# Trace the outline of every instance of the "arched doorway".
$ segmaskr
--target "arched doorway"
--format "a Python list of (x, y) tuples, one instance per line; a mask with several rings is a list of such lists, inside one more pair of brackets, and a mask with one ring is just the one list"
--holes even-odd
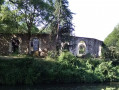
[(9, 51), (10, 53), (14, 53), (17, 54), (21, 52), (21, 47), (20, 46), (21, 42), (21, 38), (16, 36), (17, 35), (13, 35), (13, 36), (9, 45)]
[(29, 54), (33, 54), (33, 52), (37, 51), (39, 51), (37, 52), (42, 51), (41, 48), (41, 40), (40, 39), (36, 37), (32, 37), (30, 40), (29, 47), (30, 47)]
[(77, 56), (82, 56), (86, 54), (86, 45), (84, 41), (80, 41), (78, 44)]

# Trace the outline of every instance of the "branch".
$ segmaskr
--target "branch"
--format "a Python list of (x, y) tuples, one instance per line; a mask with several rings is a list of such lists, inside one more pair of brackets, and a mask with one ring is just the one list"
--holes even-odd
[(51, 22), (52, 24), (52, 20), (54, 19), (54, 17), (50, 20), (48, 21), (50, 22), (46, 24), (41, 31), (41, 32), (46, 29), (46, 28)]
[(12, 0), (9, 0), (10, 2), (14, 4), (18, 4), (17, 0), (16, 2)]

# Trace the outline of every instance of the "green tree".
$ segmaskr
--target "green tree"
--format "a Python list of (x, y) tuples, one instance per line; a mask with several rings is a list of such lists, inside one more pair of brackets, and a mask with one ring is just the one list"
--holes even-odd
[(0, 31), (2, 33), (16, 33), (18, 29), (19, 23), (18, 25), (18, 20), (16, 19), (17, 17), (16, 13), (15, 15), (16, 11), (14, 10), (11, 11), (6, 5), (7, 4), (1, 6), (0, 17), (0, 28), (1, 26)]
[[(13, 3), (17, 10), (19, 10), (19, 15), (23, 17), (22, 20), (22, 22), (26, 23), (28, 36), (29, 42), (30, 40), (32, 29), (34, 26), (38, 26), (37, 27), (43, 24), (44, 25), (48, 23), (48, 20), (49, 22), (51, 18), (52, 20), (52, 11), (53, 9), (52, 4), (52, 0), (8, 0), (12, 3)], [(28, 49), (29, 51), (29, 48)]]
[(0, 0), (0, 5), (3, 4), (4, 0)]
[(106, 46), (106, 51), (105, 49), (105, 47), (103, 51), (105, 51), (104, 53), (108, 53), (104, 55), (107, 56), (105, 57), (109, 56), (109, 58), (118, 58), (119, 54), (119, 25), (117, 25), (112, 32), (108, 35), (104, 41), (104, 42)]
[(68, 38), (65, 39), (65, 37), (64, 38), (63, 33), (66, 37), (67, 34), (69, 36), (72, 30), (73, 30), (72, 19), (72, 14), (73, 14), (68, 7), (68, 1), (66, 0), (54, 0), (54, 7), (55, 9), (53, 14), (54, 16), (54, 20), (53, 18), (52, 22), (50, 26), (52, 33), (52, 34), (56, 34), (56, 50), (58, 51), (62, 51), (60, 50), (61, 48), (61, 44), (60, 39), (63, 38), (64, 40), (64, 43), (67, 39)]
[(1, 6), (4, 2), (4, 0), (0, 0), (0, 12), (1, 10)]
[(112, 32), (108, 35), (104, 41), (104, 43), (108, 46), (112, 46), (119, 47), (119, 25), (117, 25)]
[(22, 15), (23, 19), (22, 17), (22, 21), (26, 23), (27, 27), (28, 35), (29, 35), (28, 37), (30, 40), (32, 28), (34, 25), (38, 26), (42, 24), (45, 24), (49, 19), (52, 12), (51, 11), (52, 7), (50, 3), (51, 3), (51, 0), (47, 1), (49, 0), (45, 1), (47, 0), (8, 0), (13, 3), (19, 11), (19, 14)]
[(54, 21), (53, 25), (55, 22), (55, 25), (53, 27), (55, 26), (55, 30), (52, 32), (55, 32), (57, 34), (57, 38), (60, 30), (61, 30), (69, 34), (70, 34), (73, 29), (72, 26), (73, 26), (72, 21), (72, 14), (73, 14), (68, 7), (68, 1), (66, 0), (55, 0), (54, 5), (55, 9), (54, 14), (54, 18), (55, 16), (53, 23)]

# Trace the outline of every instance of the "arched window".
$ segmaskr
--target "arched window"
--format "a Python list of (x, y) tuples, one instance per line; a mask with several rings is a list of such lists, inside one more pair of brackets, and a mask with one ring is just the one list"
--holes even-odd
[(79, 47), (79, 54), (85, 54), (86, 49), (84, 45), (82, 43)]
[(78, 56), (81, 56), (86, 54), (86, 45), (84, 41), (80, 41), (78, 44), (78, 48), (77, 53)]

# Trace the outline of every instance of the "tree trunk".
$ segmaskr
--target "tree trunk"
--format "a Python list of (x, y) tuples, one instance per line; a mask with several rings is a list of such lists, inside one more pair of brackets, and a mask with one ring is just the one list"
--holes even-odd
[(60, 55), (61, 51), (61, 41), (59, 37), (59, 22), (58, 20), (57, 28), (56, 41), (56, 49), (57, 55)]
[(27, 25), (28, 29), (28, 54), (31, 54), (30, 48), (30, 44), (31, 34), (31, 26), (29, 25)]
[(56, 38), (56, 42), (58, 42), (59, 34), (58, 35), (59, 31), (59, 20), (57, 26)]

